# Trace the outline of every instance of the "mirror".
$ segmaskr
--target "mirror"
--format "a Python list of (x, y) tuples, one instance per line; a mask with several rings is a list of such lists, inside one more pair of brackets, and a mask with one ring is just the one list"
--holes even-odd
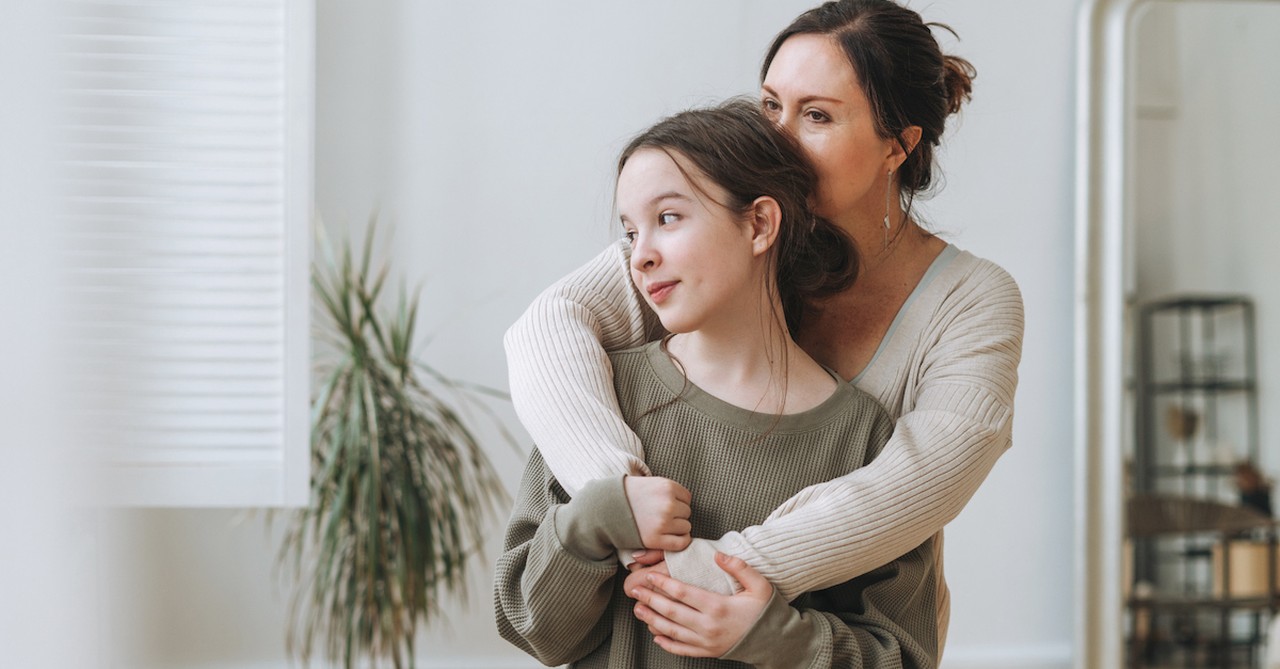
[(1077, 532), (1076, 666), (1081, 667), (1154, 666), (1260, 666), (1267, 619), (1277, 608), (1274, 528), (1270, 522), (1269, 481), (1280, 477), (1280, 418), (1268, 411), (1280, 396), (1280, 359), (1264, 344), (1280, 337), (1280, 296), (1274, 251), (1280, 241), (1280, 201), (1274, 197), (1280, 141), (1273, 125), (1280, 116), (1280, 44), (1280, 2), (1261, 0), (1095, 0), (1085, 5), (1079, 20), (1077, 100), (1076, 504)]

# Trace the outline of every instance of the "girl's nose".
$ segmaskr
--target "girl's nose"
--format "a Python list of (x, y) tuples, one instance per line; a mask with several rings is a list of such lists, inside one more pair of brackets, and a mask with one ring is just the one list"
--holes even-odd
[(637, 237), (632, 243), (631, 262), (632, 268), (638, 270), (648, 270), (658, 265), (659, 256), (653, 246), (641, 238)]

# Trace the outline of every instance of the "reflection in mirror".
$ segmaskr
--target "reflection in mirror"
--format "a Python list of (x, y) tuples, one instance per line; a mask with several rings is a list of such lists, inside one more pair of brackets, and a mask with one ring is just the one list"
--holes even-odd
[(1086, 121), (1081, 139), (1079, 368), (1081, 565), (1080, 666), (1263, 667), (1270, 620), (1280, 607), (1275, 525), (1272, 519), (1272, 484), (1280, 475), (1280, 413), (1272, 410), (1280, 399), (1280, 357), (1267, 343), (1280, 340), (1280, 295), (1274, 250), (1280, 246), (1280, 202), (1273, 193), (1278, 179), (1280, 100), (1280, 2), (1189, 0), (1094, 0), (1082, 20), (1081, 111)]
[(1273, 127), (1280, 115), (1280, 44), (1273, 39), (1280, 29), (1280, 5), (1254, 2), (1150, 2), (1135, 12), (1131, 97), (1133, 215), (1127, 231), (1126, 293), (1129, 353), (1126, 361), (1128, 400), (1124, 474), (1126, 513), (1122, 592), (1126, 600), (1126, 653), (1129, 666), (1259, 666), (1268, 618), (1276, 609), (1276, 556), (1271, 514), (1271, 482), (1280, 467), (1274, 446), (1280, 439), (1272, 416), (1259, 416), (1259, 407), (1275, 404), (1271, 379), (1280, 382), (1280, 359), (1257, 342), (1275, 341), (1280, 307), (1273, 253), (1280, 239), (1280, 204), (1274, 196), (1280, 140)]

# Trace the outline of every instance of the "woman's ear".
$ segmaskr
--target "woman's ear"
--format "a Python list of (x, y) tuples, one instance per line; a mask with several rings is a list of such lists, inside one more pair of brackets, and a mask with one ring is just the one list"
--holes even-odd
[(781, 212), (780, 207), (774, 198), (767, 196), (761, 196), (753, 202), (750, 209), (751, 239), (753, 256), (759, 256), (765, 253), (775, 242), (781, 225)]
[(903, 130), (899, 137), (900, 141), (891, 142), (892, 150), (889, 158), (890, 162), (888, 169), (895, 172), (907, 158), (914, 149), (922, 137), (922, 129), (918, 126), (909, 126)]

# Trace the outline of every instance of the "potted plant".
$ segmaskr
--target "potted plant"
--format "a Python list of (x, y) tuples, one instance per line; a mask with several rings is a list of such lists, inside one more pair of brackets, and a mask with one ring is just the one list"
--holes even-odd
[[(319, 385), (312, 403), (311, 506), (294, 512), (279, 551), (279, 566), (291, 573), (294, 591), (286, 642), (288, 652), (307, 664), (319, 643), (327, 659), (350, 669), (356, 662), (389, 660), (394, 667), (414, 666), (414, 636), (420, 624), (428, 624), (440, 613), (443, 596), (464, 592), (469, 559), (482, 542), (483, 521), (509, 498), (470, 427), (460, 418), (460, 401), (484, 409), (472, 393), (493, 391), (454, 382), (422, 363), (413, 354), (418, 292), (410, 300), (402, 287), (394, 310), (382, 307), (389, 262), (374, 273), (371, 258), (376, 225), (371, 221), (357, 265), (349, 242), (335, 255), (320, 229), (320, 256), (314, 268), (312, 282), (317, 307), (316, 372)], [(500, 420), (486, 410), (485, 416), (511, 441)]]

